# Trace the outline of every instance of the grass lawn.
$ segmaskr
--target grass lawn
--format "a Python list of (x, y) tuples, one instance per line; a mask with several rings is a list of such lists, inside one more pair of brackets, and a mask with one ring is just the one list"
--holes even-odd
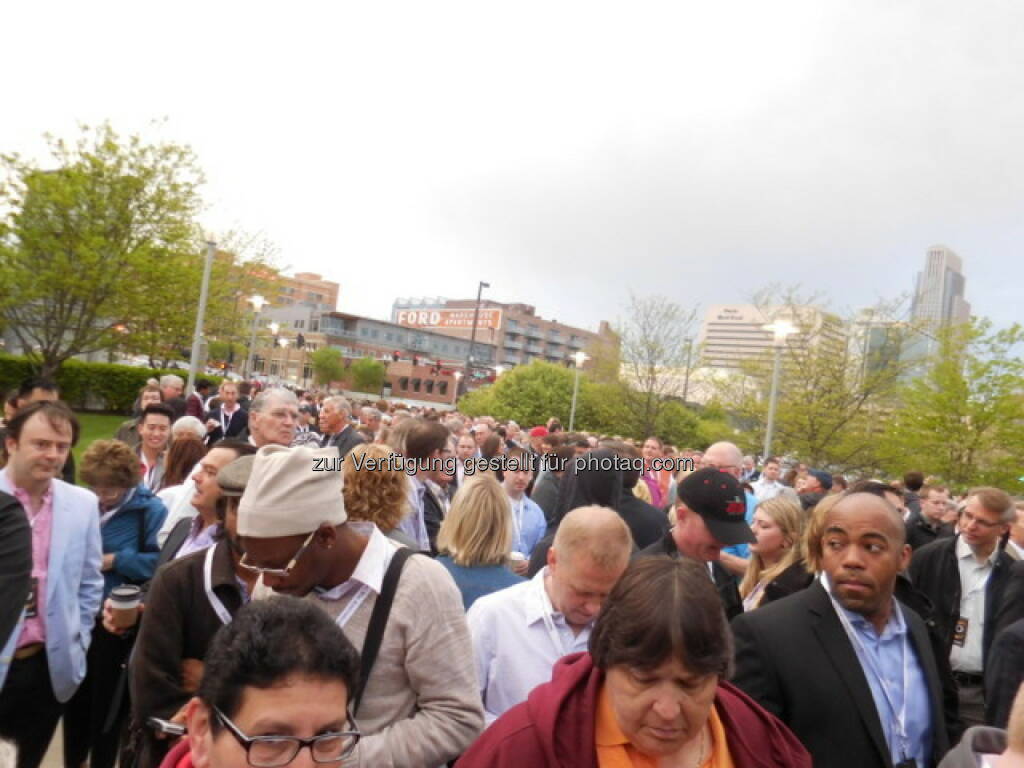
[(121, 423), (128, 418), (121, 414), (76, 412), (81, 428), (81, 434), (77, 445), (73, 450), (76, 466), (81, 466), (81, 458), (85, 451), (92, 442), (99, 439), (112, 439)]

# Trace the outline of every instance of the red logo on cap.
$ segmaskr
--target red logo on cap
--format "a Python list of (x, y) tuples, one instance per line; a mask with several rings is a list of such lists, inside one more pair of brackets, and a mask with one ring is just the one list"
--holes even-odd
[(731, 516), (744, 516), (746, 507), (745, 502), (738, 500), (729, 502), (726, 506), (726, 513)]

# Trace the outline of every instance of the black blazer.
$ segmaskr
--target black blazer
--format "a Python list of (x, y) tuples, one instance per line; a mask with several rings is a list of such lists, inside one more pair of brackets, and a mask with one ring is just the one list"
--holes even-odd
[(16, 626), (30, 592), (32, 565), (32, 539), (31, 528), (22, 505), (14, 496), (0, 492), (0, 647), (4, 646)]
[(218, 422), (218, 426), (207, 435), (207, 444), (211, 446), (222, 439), (239, 437), (248, 427), (248, 413), (243, 409), (239, 408), (232, 415), (227, 427), (226, 433), (219, 424), (221, 419), (221, 410), (218, 408), (210, 411), (208, 418)]
[(1024, 561), (1014, 561), (1009, 567), (1005, 586), (1002, 594), (1001, 605), (996, 614), (995, 624), (992, 635), (997, 636), (1000, 632), (1024, 617)]
[(342, 459), (353, 449), (357, 446), (366, 443), (365, 439), (354, 429), (350, 426), (346, 426), (341, 432), (328, 436), (323, 444), (326, 447), (335, 447), (339, 450), (339, 455)]
[[(810, 587), (755, 611), (741, 615), (732, 622), (735, 645), (736, 666), (733, 683), (786, 723), (812, 754), (815, 768), (863, 768), (893, 765), (871, 691), (854, 650), (821, 583), (815, 583)], [(943, 710), (943, 690), (924, 622), (911, 610), (904, 607), (910, 639), (926, 677), (932, 712), (933, 750), (931, 765), (936, 765), (949, 748), (949, 729), (955, 725), (956, 713)]]
[(1024, 618), (1012, 624), (997, 635), (992, 648), (992, 655), (985, 672), (986, 706), (986, 724), (995, 727), (1005, 729), (1008, 723), (1010, 711), (1016, 695), (1024, 679)]

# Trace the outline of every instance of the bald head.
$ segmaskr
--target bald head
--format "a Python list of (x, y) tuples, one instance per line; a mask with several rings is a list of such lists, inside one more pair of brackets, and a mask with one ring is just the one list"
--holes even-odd
[(742, 451), (733, 443), (725, 441), (713, 443), (705, 452), (701, 461), (701, 467), (713, 467), (732, 474), (738, 478), (742, 472)]
[(577, 507), (565, 515), (558, 528), (551, 546), (561, 559), (575, 559), (579, 554), (587, 555), (592, 562), (600, 568), (607, 569), (624, 568), (632, 551), (633, 544), (630, 531), (618, 513), (606, 507), (596, 506)]
[(827, 530), (830, 519), (840, 512), (849, 511), (858, 517), (874, 513), (879, 513), (879, 524), (884, 527), (894, 544), (900, 547), (906, 543), (906, 528), (902, 516), (899, 511), (887, 498), (866, 492), (843, 494), (830, 508), (825, 520), (825, 526)]

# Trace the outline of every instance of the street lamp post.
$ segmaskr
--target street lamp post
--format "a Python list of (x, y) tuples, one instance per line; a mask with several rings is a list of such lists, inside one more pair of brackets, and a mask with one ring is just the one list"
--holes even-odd
[(278, 344), (285, 352), (285, 358), (283, 378), (286, 384), (289, 379), (290, 355), (289, 345), (290, 340), (286, 338), (281, 338), (278, 340)]
[(780, 373), (781, 367), (781, 354), (786, 337), (798, 329), (786, 320), (778, 320), (771, 324), (765, 325), (764, 329), (774, 332), (774, 357), (768, 416), (763, 452), (763, 460), (767, 460), (771, 455), (775, 416), (777, 404)]
[(207, 245), (203, 276), (201, 286), (200, 298), (193, 338), (186, 392), (191, 394), (195, 382), (202, 339), (205, 312), (208, 298), (210, 277), (216, 245), (215, 241), (207, 241)]
[(262, 309), (267, 302), (263, 296), (257, 294), (248, 299), (249, 303), (254, 307), (254, 314), (251, 335), (246, 363), (243, 369), (244, 375), (247, 380), (251, 378), (255, 357), (255, 347), (258, 324), (258, 320)]
[(463, 376), (462, 372), (456, 370), (453, 375), (455, 379), (455, 384), (452, 403), (453, 408), (457, 406), (457, 402), (460, 382)]
[(577, 351), (572, 357), (575, 363), (575, 376), (574, 385), (569, 422), (569, 433), (573, 432), (574, 428), (574, 421), (577, 403), (579, 384), (580, 370), (583, 364), (589, 358), (583, 351)]
[(475, 345), (480, 307), (481, 302), (482, 290), (490, 287), (489, 283), (480, 280), (478, 287), (478, 292), (474, 312), (470, 343), (469, 345), (465, 368), (465, 374), (468, 378), (471, 374), (471, 367), (474, 363)]

